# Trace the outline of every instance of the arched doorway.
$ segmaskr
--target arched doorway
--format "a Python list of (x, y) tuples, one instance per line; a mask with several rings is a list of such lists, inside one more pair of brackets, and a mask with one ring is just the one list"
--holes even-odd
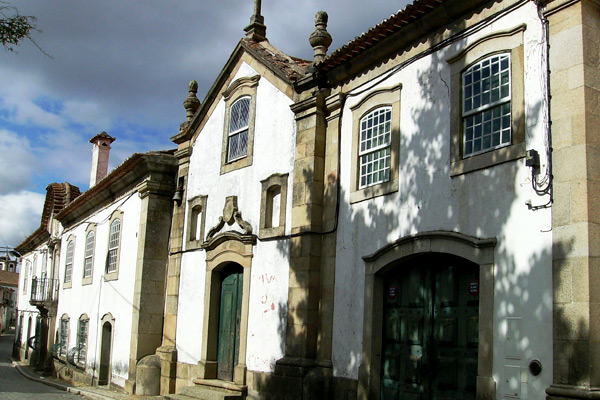
[(31, 336), (32, 318), (30, 315), (28, 319), (28, 324), (26, 340), (25, 347), (25, 353), (24, 358), (27, 359), (28, 359), (29, 353), (29, 341)]
[[(481, 239), (455, 232), (433, 231), (407, 236), (388, 244), (372, 254), (363, 257), (365, 264), (365, 277), (362, 362), (359, 368), (358, 398), (378, 400), (392, 398), (427, 399), (456, 398), (495, 398), (496, 384), (492, 376), (493, 355), (494, 263), (495, 238)], [(460, 377), (448, 366), (454, 363), (469, 376), (476, 374), (475, 383), (471, 377), (459, 384)], [(456, 299), (457, 308), (443, 298), (446, 290), (462, 293), (462, 299)], [(458, 304), (462, 301), (462, 313), (467, 314), (461, 321), (453, 322), (453, 316), (460, 308)], [(460, 363), (455, 359), (460, 351), (468, 352), (468, 358)], [(451, 390), (445, 388), (462, 386), (464, 395), (457, 392), (447, 395)], [(422, 300), (411, 300), (410, 290), (417, 291)], [(469, 290), (476, 292), (477, 308), (470, 297)], [(451, 345), (458, 342), (460, 336), (466, 348)], [(404, 286), (407, 297), (403, 299), (400, 289)], [(394, 322), (393, 318), (403, 318), (406, 322)], [(417, 338), (409, 336), (407, 332), (417, 332)], [(390, 285), (390, 279), (396, 279), (396, 287)], [(417, 327), (408, 329), (408, 321)], [(390, 295), (399, 299), (390, 302)]]
[(239, 357), (240, 333), (240, 328), (243, 282), (243, 269), (239, 264), (231, 263), (220, 271), (221, 285), (220, 298), (219, 321), (218, 351), (217, 360), (217, 377), (222, 380), (233, 381), (235, 367), (238, 363)]
[(403, 262), (384, 273), (381, 382), (381, 399), (438, 399), (442, 398), (463, 399), (475, 399), (478, 353), (479, 266), (464, 259), (446, 254), (426, 254)]
[(114, 319), (110, 313), (104, 315), (101, 321), (101, 335), (100, 358), (98, 377), (98, 385), (108, 385), (110, 381), (111, 373), (112, 344), (113, 336)]

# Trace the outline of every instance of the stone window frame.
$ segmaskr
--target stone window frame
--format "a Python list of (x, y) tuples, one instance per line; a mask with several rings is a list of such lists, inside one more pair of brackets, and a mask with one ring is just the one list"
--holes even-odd
[[(86, 230), (85, 235), (85, 245), (83, 257), (82, 281), (82, 285), (88, 285), (92, 283), (93, 279), (93, 272), (95, 253), (96, 244), (97, 240), (96, 229), (96, 224), (89, 224)], [(94, 236), (94, 240), (92, 248), (91, 263), (90, 274), (87, 278), (85, 275), (86, 266), (88, 241), (88, 237), (91, 232)]]
[[(287, 191), (289, 173), (283, 174), (275, 173), (261, 181), (262, 188), (261, 197), (260, 225), (259, 234), (259, 238), (270, 238), (284, 235), (286, 226)], [(272, 202), (273, 198), (272, 194), (274, 188), (279, 188), (280, 203), (279, 208), (279, 226), (273, 227), (269, 220), (269, 214), (272, 219)]]
[(382, 348), (384, 281), (385, 274), (393, 268), (402, 268), (403, 262), (412, 258), (433, 253), (447, 254), (459, 257), (479, 266), (479, 283), (480, 287), (479, 306), (478, 372), (476, 386), (476, 399), (495, 399), (497, 384), (492, 377), (493, 363), (494, 325), (493, 320), (495, 260), (494, 253), (498, 241), (494, 238), (481, 239), (454, 232), (432, 231), (403, 237), (382, 247), (374, 253), (364, 256), (365, 276), (362, 353), (362, 361), (359, 367), (358, 398), (380, 399)]
[[(107, 281), (117, 280), (118, 278), (120, 259), (120, 251), (122, 247), (122, 237), (124, 225), (123, 215), (124, 216), (123, 211), (115, 210), (111, 215), (108, 225), (109, 229), (108, 230), (106, 263), (104, 271), (104, 280)], [(110, 272), (108, 271), (110, 256), (109, 258), (110, 248), (110, 228), (113, 222), (119, 218), (120, 222), (119, 239), (116, 253), (117, 253), (116, 269)]]
[[(73, 277), (73, 269), (75, 257), (76, 239), (75, 235), (71, 234), (67, 240), (67, 244), (65, 247), (65, 267), (63, 277), (63, 289), (67, 289), (72, 287)], [(71, 244), (73, 247), (73, 253), (71, 256), (70, 271), (69, 268), (68, 258), (69, 254), (69, 247)], [(69, 272), (69, 279), (67, 282), (67, 272)]]
[[(221, 165), (220, 174), (224, 174), (239, 169), (252, 165), (253, 161), (253, 149), (256, 114), (256, 108), (257, 88), (261, 75), (256, 75), (251, 77), (242, 77), (232, 82), (229, 86), (223, 93), (223, 98), (225, 102), (225, 116), (223, 134), (223, 139), (221, 157)], [(250, 97), (250, 102), (248, 128), (248, 140), (246, 156), (228, 162), (227, 157), (229, 137), (230, 113), (232, 105), (242, 97)]]
[[(352, 143), (350, 197), (350, 203), (354, 203), (395, 192), (399, 190), (399, 167), (400, 145), (400, 130), (401, 94), (402, 84), (398, 84), (392, 87), (376, 89), (367, 95), (356, 104), (350, 108), (352, 115)], [(390, 178), (388, 181), (361, 188), (360, 189), (359, 180), (360, 175), (359, 171), (360, 165), (359, 161), (360, 123), (361, 119), (376, 109), (385, 107), (392, 107)]]
[[(86, 365), (87, 353), (87, 349), (89, 333), (89, 323), (90, 319), (88, 315), (85, 313), (79, 317), (77, 330), (76, 343), (78, 351), (77, 356), (76, 363), (78, 367), (85, 369)], [(86, 329), (84, 341), (83, 340), (84, 355), (83, 364), (81, 361), (81, 325), (82, 321), (86, 323)]]
[[(195, 196), (188, 201), (187, 211), (186, 238), (186, 250), (200, 248), (204, 241), (205, 225), (207, 201), (208, 195), (198, 195), (200, 196)], [(198, 230), (197, 227), (197, 215), (194, 210), (200, 208), (202, 213), (200, 223), (199, 234), (197, 238), (195, 235)], [(193, 227), (197, 229), (192, 229)]]
[[(69, 347), (68, 347), (70, 332), (70, 317), (65, 313), (60, 317), (59, 334), (59, 347), (56, 354), (60, 360), (66, 361)], [(63, 321), (65, 322), (66, 328), (66, 332), (64, 332), (63, 327)], [(65, 338), (64, 347), (62, 344)]]
[[(446, 60), (450, 67), (451, 78), (450, 93), (451, 110), (450, 133), (450, 176), (452, 177), (487, 168), (524, 157), (526, 148), (525, 139), (524, 67), (523, 33), (526, 28), (526, 24), (522, 24), (510, 29), (494, 32), (477, 40)], [(500, 53), (506, 53), (510, 55), (511, 87), (511, 144), (484, 152), (473, 156), (463, 157), (463, 136), (462, 95), (462, 73), (472, 66), (486, 58)]]

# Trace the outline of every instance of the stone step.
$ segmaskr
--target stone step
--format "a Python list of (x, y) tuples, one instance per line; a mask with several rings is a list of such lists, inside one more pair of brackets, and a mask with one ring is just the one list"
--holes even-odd
[(243, 394), (238, 391), (234, 391), (220, 388), (201, 386), (192, 386), (181, 388), (180, 393), (174, 394), (164, 395), (162, 399), (169, 400), (193, 400), (191, 399), (200, 400), (243, 400), (244, 398)]

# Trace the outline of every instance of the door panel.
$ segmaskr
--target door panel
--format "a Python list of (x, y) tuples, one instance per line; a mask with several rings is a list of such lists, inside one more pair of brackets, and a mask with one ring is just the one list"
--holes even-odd
[(219, 324), (218, 355), (217, 364), (217, 377), (222, 380), (233, 381), (233, 375), (235, 366), (238, 362), (239, 344), (239, 330), (241, 315), (241, 308), (243, 273), (242, 268), (237, 265), (225, 268), (221, 273), (222, 280), (221, 285), (220, 315)]
[(384, 279), (384, 314), (382, 366), (382, 399), (437, 399), (474, 399), (477, 370), (478, 330), (478, 266), (455, 257), (438, 255), (420, 258), (392, 270)]

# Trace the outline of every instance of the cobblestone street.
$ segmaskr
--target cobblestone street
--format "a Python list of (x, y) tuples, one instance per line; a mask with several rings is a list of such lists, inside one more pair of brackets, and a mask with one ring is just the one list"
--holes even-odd
[(12, 354), (12, 347), (14, 335), (1, 334), (0, 339), (0, 399), (5, 400), (64, 400), (83, 399), (83, 397), (73, 394), (27, 379), (20, 374), (15, 367), (13, 367), (9, 359)]

